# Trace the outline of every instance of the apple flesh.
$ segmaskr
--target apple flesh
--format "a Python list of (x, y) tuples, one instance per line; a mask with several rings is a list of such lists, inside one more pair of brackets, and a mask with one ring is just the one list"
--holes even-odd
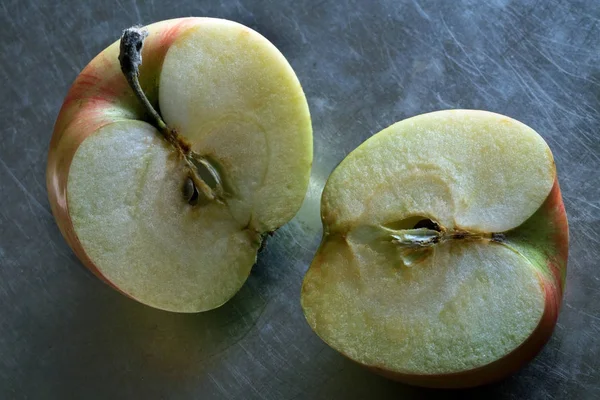
[(329, 345), (351, 359), (385, 376), (410, 384), (433, 387), (471, 387), (502, 379), (536, 355), (550, 336), (556, 321), (564, 287), (568, 247), (568, 227), (551, 151), (542, 138), (528, 126), (504, 116), (484, 111), (451, 110), (425, 114), (402, 121), (375, 135), (350, 154), (333, 172), (324, 189), (322, 200), (323, 241), (304, 279), (301, 302), (308, 324)]
[(312, 131), (308, 106), (298, 79), (281, 53), (266, 39), (256, 32), (235, 22), (208, 18), (185, 18), (164, 21), (147, 26), (148, 36), (143, 43), (139, 80), (141, 88), (154, 108), (159, 110), (165, 123), (178, 134), (194, 154), (206, 162), (197, 172), (209, 189), (215, 187), (215, 174), (224, 193), (218, 198), (197, 199), (203, 193), (190, 182), (190, 167), (160, 132), (121, 71), (118, 41), (99, 54), (79, 75), (68, 94), (56, 122), (48, 156), (47, 179), (50, 203), (61, 232), (81, 261), (97, 275), (119, 291), (145, 304), (165, 310), (181, 312), (200, 312), (220, 306), (237, 292), (248, 276), (264, 234), (275, 230), (293, 217), (300, 206), (307, 188), (312, 159)]

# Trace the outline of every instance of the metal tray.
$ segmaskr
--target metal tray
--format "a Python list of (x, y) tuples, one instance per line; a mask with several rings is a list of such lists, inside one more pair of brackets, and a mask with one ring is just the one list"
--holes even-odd
[[(0, 81), (0, 399), (188, 399), (323, 399), (410, 398), (585, 399), (600, 398), (600, 280), (597, 267), (600, 256), (600, 12), (597, 1), (516, 1), (340, 0), (104, 1), (100, 2), (4, 0), (0, 6)], [(305, 88), (313, 119), (315, 157), (310, 190), (300, 214), (271, 238), (245, 286), (233, 300), (215, 311), (194, 315), (178, 315), (147, 308), (116, 293), (84, 270), (63, 240), (50, 213), (45, 188), (45, 160), (52, 127), (66, 91), (85, 64), (130, 25), (189, 15), (221, 17), (239, 21), (261, 32), (285, 53)], [(414, 388), (385, 380), (348, 361), (324, 345), (305, 323), (299, 304), (300, 283), (320, 241), (319, 197), (327, 176), (343, 157), (374, 133), (400, 119), (433, 110), (450, 108), (480, 108), (503, 113), (529, 124), (546, 139), (554, 152), (570, 223), (572, 240), (567, 289), (560, 319), (551, 341), (534, 361), (512, 377), (496, 385), (452, 393)]]

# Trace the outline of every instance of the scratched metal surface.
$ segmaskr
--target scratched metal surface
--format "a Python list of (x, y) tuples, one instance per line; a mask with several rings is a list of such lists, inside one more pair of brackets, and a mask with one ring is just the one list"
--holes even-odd
[[(497, 385), (456, 393), (465, 398), (518, 399), (600, 399), (600, 282), (598, 267), (600, 252), (600, 7), (597, 1), (428, 1), (310, 0), (166, 1), (104, 1), (100, 2), (5, 0), (0, 4), (0, 122), (0, 399), (128, 398), (286, 399), (443, 398), (446, 392), (413, 388), (381, 379), (346, 360), (327, 347), (308, 329), (299, 306), (300, 282), (318, 245), (321, 230), (318, 214), (318, 200), (326, 177), (343, 157), (372, 134), (394, 122), (419, 113), (446, 108), (479, 108), (507, 114), (532, 126), (547, 140), (555, 155), (571, 227), (572, 243), (566, 298), (554, 336), (535, 361), (514, 376)], [(274, 236), (239, 295), (220, 309), (199, 315), (177, 315), (146, 308), (112, 291), (84, 270), (60, 235), (49, 211), (44, 181), (46, 155), (53, 124), (66, 91), (82, 67), (129, 25), (188, 15), (225, 17), (251, 26), (275, 43), (291, 62), (304, 86), (313, 117), (315, 140), (315, 162), (308, 199), (297, 217)]]

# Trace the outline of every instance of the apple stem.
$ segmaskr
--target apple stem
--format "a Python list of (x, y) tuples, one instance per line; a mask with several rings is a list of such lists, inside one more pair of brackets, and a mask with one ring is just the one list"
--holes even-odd
[[(121, 37), (119, 59), (121, 69), (134, 93), (145, 109), (155, 122), (155, 126), (167, 141), (172, 144), (180, 155), (185, 161), (190, 171), (190, 175), (184, 186), (184, 196), (189, 196), (187, 200), (192, 204), (197, 199), (197, 188), (209, 200), (215, 200), (222, 201), (223, 193), (220, 176), (208, 161), (191, 150), (191, 146), (176, 130), (169, 127), (149, 101), (142, 88), (139, 81), (139, 68), (142, 63), (142, 49), (145, 38), (149, 35), (147, 30), (138, 26), (134, 26), (124, 30)], [(206, 169), (216, 182), (214, 190), (198, 175), (198, 166)]]
[(119, 58), (121, 69), (134, 93), (155, 122), (156, 126), (166, 139), (178, 148), (182, 150), (182, 154), (186, 155), (190, 150), (186, 143), (180, 140), (179, 135), (172, 129), (168, 127), (160, 115), (152, 105), (145, 94), (139, 82), (139, 68), (142, 63), (142, 57), (141, 52), (145, 38), (149, 35), (148, 30), (135, 26), (123, 31), (120, 43), (120, 51)]

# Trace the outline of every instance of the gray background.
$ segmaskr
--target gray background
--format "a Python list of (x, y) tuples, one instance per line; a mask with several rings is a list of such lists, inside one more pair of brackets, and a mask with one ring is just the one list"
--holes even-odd
[[(336, 0), (140, 1), (128, 0), (103, 2), (3, 0), (0, 5), (0, 105), (0, 398), (108, 398), (339, 399), (448, 397), (447, 392), (413, 388), (385, 380), (348, 361), (325, 346), (306, 325), (299, 304), (300, 282), (320, 240), (318, 201), (326, 177), (344, 156), (375, 132), (404, 117), (444, 108), (480, 108), (503, 113), (529, 124), (545, 138), (554, 152), (571, 228), (571, 250), (566, 297), (554, 336), (538, 357), (517, 374), (500, 384), (452, 394), (464, 398), (515, 399), (600, 399), (600, 279), (597, 271), (600, 246), (600, 6), (597, 1), (400, 1)], [(305, 89), (313, 118), (315, 141), (315, 163), (307, 201), (296, 219), (278, 232), (261, 255), (246, 285), (233, 300), (215, 311), (196, 315), (178, 315), (147, 308), (114, 292), (85, 270), (63, 240), (50, 214), (45, 185), (46, 154), (55, 118), (66, 92), (79, 71), (128, 25), (190, 15), (223, 17), (247, 24), (269, 38), (289, 59)]]

